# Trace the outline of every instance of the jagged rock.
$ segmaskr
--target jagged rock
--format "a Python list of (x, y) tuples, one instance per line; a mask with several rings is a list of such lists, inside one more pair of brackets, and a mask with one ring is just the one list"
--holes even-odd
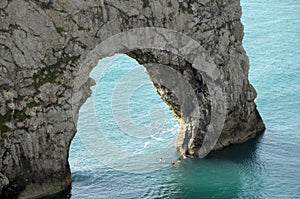
[[(104, 0), (96, 1), (62, 0), (58, 1), (14, 0), (1, 0), (0, 5), (0, 157), (0, 189), (3, 197), (37, 197), (55, 193), (70, 185), (71, 181), (69, 166), (67, 160), (70, 143), (75, 134), (79, 108), (91, 94), (90, 88), (95, 82), (89, 78), (89, 73), (101, 57), (111, 56), (114, 52), (105, 52), (119, 41), (113, 39), (102, 48), (98, 48), (102, 41), (108, 41), (111, 36), (136, 28), (147, 27), (158, 27), (174, 30), (179, 37), (181, 33), (198, 42), (199, 48), (184, 42), (180, 47), (171, 52), (165, 50), (173, 48), (176, 43), (171, 43), (159, 35), (146, 41), (140, 41), (130, 35), (120, 42), (126, 46), (121, 50), (142, 64), (154, 63), (167, 65), (177, 71), (188, 81), (196, 96), (200, 114), (198, 120), (194, 117), (186, 118), (177, 97), (153, 75), (152, 80), (157, 91), (168, 105), (180, 123), (179, 132), (175, 146), (181, 152), (186, 152), (198, 156), (205, 135), (215, 129), (211, 126), (218, 118), (211, 119), (213, 100), (201, 68), (206, 67), (207, 74), (221, 73), (222, 78), (215, 82), (219, 90), (226, 100), (226, 115), (222, 133), (214, 149), (218, 149), (231, 144), (244, 142), (264, 130), (264, 125), (254, 102), (256, 93), (248, 80), (249, 61), (242, 46), (243, 28), (240, 20), (241, 9), (239, 0), (161, 1), (151, 1), (141, 0), (123, 1), (119, 0), (109, 1)], [(162, 49), (125, 49), (133, 43), (140, 47), (153, 39), (154, 44), (165, 44)], [(186, 48), (190, 50), (189, 58), (201, 55), (200, 64), (196, 66), (173, 52), (185, 52)], [(146, 31), (144, 36), (150, 33)], [(154, 42), (160, 39), (159, 43)]]

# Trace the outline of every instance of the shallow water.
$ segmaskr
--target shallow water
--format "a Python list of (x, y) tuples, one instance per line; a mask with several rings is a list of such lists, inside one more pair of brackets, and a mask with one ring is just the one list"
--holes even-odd
[[(300, 1), (290, 0), (283, 1), (277, 0), (266, 0), (262, 1), (242, 0), (243, 14), (242, 20), (245, 26), (244, 46), (250, 59), (250, 80), (258, 92), (257, 105), (266, 125), (267, 129), (263, 135), (247, 143), (230, 147), (224, 150), (212, 153), (204, 159), (185, 159), (182, 164), (172, 167), (167, 163), (178, 156), (172, 145), (176, 135), (176, 122), (167, 107), (161, 100), (152, 87), (147, 76), (136, 62), (123, 55), (119, 55), (102, 60), (102, 64), (110, 66), (98, 79), (95, 87), (94, 110), (82, 107), (80, 111), (79, 131), (72, 142), (69, 159), (72, 171), (73, 182), (72, 189), (68, 195), (72, 198), (200, 198), (300, 198), (300, 111), (300, 11)], [(128, 165), (122, 165), (123, 158), (113, 165), (113, 169), (100, 162), (105, 161), (124, 153), (139, 155), (148, 155), (149, 167), (163, 154), (167, 162), (160, 164), (159, 168), (151, 172), (143, 173), (124, 172), (127, 167), (140, 166), (146, 162), (134, 162)], [(136, 69), (138, 75), (145, 83), (142, 87), (134, 89), (130, 94), (126, 104), (119, 100), (115, 91), (118, 86), (122, 89), (122, 84), (118, 84), (127, 73)], [(98, 129), (118, 149), (112, 158), (103, 153), (95, 154), (102, 146), (97, 139), (100, 135)], [(124, 134), (122, 128), (126, 128), (126, 122), (143, 126), (146, 130), (140, 135), (135, 134), (136, 126), (127, 127), (133, 129), (132, 134)], [(157, 134), (149, 137), (143, 135), (151, 131), (151, 121), (158, 121), (162, 123)], [(164, 109), (163, 122), (156, 118), (151, 118), (148, 110), (158, 103), (160, 108), (152, 108), (153, 115), (158, 114)], [(115, 119), (125, 107), (128, 112), (122, 114), (129, 114), (133, 120), (128, 121), (126, 117), (118, 117), (119, 124), (115, 124)], [(93, 122), (89, 116), (93, 112), (100, 126), (91, 128)], [(83, 140), (82, 136), (90, 133), (90, 140)]]

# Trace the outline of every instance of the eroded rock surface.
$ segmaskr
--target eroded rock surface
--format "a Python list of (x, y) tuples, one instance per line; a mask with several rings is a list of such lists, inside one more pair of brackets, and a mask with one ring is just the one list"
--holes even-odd
[[(238, 0), (218, 0), (180, 1), (176, 0), (160, 1), (136, 0), (98, 0), (62, 0), (58, 1), (46, 0), (1, 0), (0, 5), (0, 189), (3, 198), (28, 197), (36, 197), (55, 193), (70, 185), (71, 181), (68, 159), (69, 146), (75, 134), (79, 108), (90, 94), (90, 86), (94, 84), (93, 80), (88, 78), (92, 68), (85, 65), (91, 59), (96, 60), (102, 58), (101, 53), (91, 58), (89, 53), (95, 49), (101, 42), (118, 33), (135, 28), (148, 27), (161, 27), (181, 32), (199, 42), (206, 54), (223, 74), (224, 93), (227, 101), (226, 110), (226, 120), (219, 140), (215, 147), (217, 149), (236, 143), (244, 142), (264, 130), (264, 125), (255, 105), (256, 92), (248, 80), (249, 61), (242, 46), (243, 27), (240, 21), (241, 8)], [(199, 127), (188, 148), (183, 147), (183, 137), (189, 133), (190, 129), (182, 125), (181, 133), (178, 137), (176, 147), (179, 151), (197, 155), (207, 129), (208, 124), (215, 121), (210, 121), (211, 106), (209, 93), (200, 71), (182, 58), (168, 52), (152, 49), (136, 49), (125, 53), (138, 60), (141, 64), (156, 63), (168, 65), (184, 75), (195, 91), (201, 111), (201, 118), (198, 122)], [(173, 111), (179, 122), (182, 117), (177, 99), (167, 88), (153, 80), (157, 91)]]

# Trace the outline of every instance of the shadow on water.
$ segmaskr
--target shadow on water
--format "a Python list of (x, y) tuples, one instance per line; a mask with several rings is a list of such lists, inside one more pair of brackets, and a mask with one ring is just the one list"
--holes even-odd
[(264, 171), (264, 167), (259, 158), (258, 153), (261, 138), (263, 134), (260, 135), (252, 139), (245, 143), (230, 146), (222, 150), (211, 152), (205, 159), (187, 159), (178, 169), (180, 172), (180, 176), (177, 176), (177, 190), (181, 190), (176, 194), (179, 194), (181, 198), (242, 198), (251, 196), (260, 198), (262, 196), (261, 191), (263, 180), (259, 173)]
[(259, 147), (261, 140), (263, 137), (264, 133), (260, 133), (260, 134), (244, 143), (232, 145), (221, 150), (213, 151), (204, 159), (213, 159), (211, 158), (217, 159), (233, 161), (233, 162), (240, 163), (244, 161), (256, 161), (258, 157), (257, 156), (257, 150)]

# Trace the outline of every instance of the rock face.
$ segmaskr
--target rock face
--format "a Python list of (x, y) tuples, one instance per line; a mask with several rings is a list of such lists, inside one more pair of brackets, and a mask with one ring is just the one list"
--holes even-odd
[[(198, 42), (206, 56), (222, 73), (223, 93), (226, 99), (226, 116), (221, 135), (214, 149), (218, 149), (231, 144), (243, 142), (263, 131), (265, 127), (255, 105), (256, 92), (248, 80), (249, 61), (242, 46), (243, 27), (240, 21), (241, 8), (238, 0), (195, 0), (181, 1), (174, 0), (162, 1), (136, 0), (129, 1), (119, 0), (110, 1), (104, 0), (62, 0), (58, 1), (46, 0), (1, 0), (0, 5), (0, 157), (0, 186), (1, 198), (38, 197), (58, 192), (70, 185), (71, 181), (68, 159), (69, 146), (75, 134), (79, 108), (91, 93), (90, 87), (95, 82), (88, 77), (90, 72), (100, 58), (114, 54), (103, 54), (97, 46), (103, 41), (114, 35), (134, 28), (149, 27), (158, 27), (170, 29), (183, 33)], [(170, 66), (186, 77), (196, 94), (202, 117), (195, 122), (200, 126), (191, 138), (189, 128), (181, 120), (183, 116), (177, 99), (168, 88), (153, 79), (156, 90), (170, 107), (181, 126), (175, 146), (180, 151), (196, 155), (200, 147), (209, 124), (215, 122), (210, 119), (211, 107), (210, 94), (200, 71), (184, 59), (165, 50), (136, 48), (123, 51), (143, 64), (151, 62)], [(189, 135), (189, 140), (184, 139)]]

